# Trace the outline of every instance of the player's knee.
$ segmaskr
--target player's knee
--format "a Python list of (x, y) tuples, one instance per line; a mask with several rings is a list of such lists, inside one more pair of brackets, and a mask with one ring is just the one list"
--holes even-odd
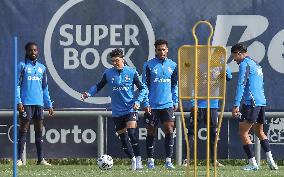
[(43, 129), (43, 120), (34, 120), (34, 128), (37, 133), (37, 131), (40, 132), (41, 131), (42, 133)]
[(137, 143), (136, 132), (135, 133), (136, 129), (134, 128), (129, 128), (128, 130), (127, 128), (129, 139), (130, 137), (131, 144), (136, 144)]
[(156, 131), (156, 127), (152, 126), (149, 125), (147, 128), (147, 135), (154, 136), (155, 136)]
[(21, 121), (20, 124), (19, 130), (22, 132), (27, 133), (29, 126), (29, 121)]

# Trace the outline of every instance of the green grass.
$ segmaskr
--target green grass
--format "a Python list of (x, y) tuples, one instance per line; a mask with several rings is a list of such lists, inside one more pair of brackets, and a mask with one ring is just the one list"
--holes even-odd
[[(95, 165), (54, 165), (50, 167), (44, 166), (40, 166), (32, 164), (27, 165), (19, 167), (18, 170), (18, 176), (21, 177), (84, 177), (107, 177), (111, 176), (118, 177), (150, 177), (148, 176), (157, 177), (168, 177), (185, 176), (185, 167), (180, 166), (176, 166), (176, 169), (171, 171), (167, 170), (161, 165), (157, 165), (155, 170), (148, 170), (144, 167), (145, 169), (141, 171), (131, 171), (129, 164), (120, 165), (114, 164), (114, 167), (110, 170), (106, 171), (102, 171)], [(242, 171), (240, 169), (241, 166), (226, 165), (226, 167), (220, 168), (218, 170), (218, 177), (247, 177), (254, 176), (260, 177), (264, 176), (277, 177), (284, 176), (284, 167), (281, 165), (278, 171), (271, 171), (266, 165), (262, 165), (260, 170), (248, 172)], [(0, 177), (8, 177), (12, 176), (12, 169), (13, 169), (11, 164), (0, 164)], [(206, 167), (202, 166), (198, 166), (198, 176), (206, 176)], [(192, 165), (190, 168), (190, 176), (194, 176), (193, 175)], [(213, 170), (211, 170), (211, 176), (213, 176)]]

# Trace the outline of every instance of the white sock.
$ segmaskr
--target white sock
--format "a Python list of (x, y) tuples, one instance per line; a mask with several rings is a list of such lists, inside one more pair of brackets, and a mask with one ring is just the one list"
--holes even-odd
[(267, 160), (272, 161), (273, 161), (273, 159), (271, 151), (267, 151), (269, 152), (266, 152)]
[(167, 156), (166, 161), (166, 162), (170, 162), (171, 164), (171, 158), (168, 158)]
[(136, 161), (136, 157), (135, 156), (130, 160), (135, 161)]
[(148, 162), (154, 162), (154, 159), (152, 158), (148, 158)]
[(249, 160), (249, 164), (253, 165), (257, 165), (255, 157), (254, 157), (250, 159)]
[(137, 161), (141, 161), (141, 156), (137, 156), (136, 159)]

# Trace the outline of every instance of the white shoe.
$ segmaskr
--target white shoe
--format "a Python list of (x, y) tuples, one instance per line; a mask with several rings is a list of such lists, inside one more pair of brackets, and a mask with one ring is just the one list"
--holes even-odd
[(37, 163), (37, 165), (51, 166), (53, 166), (44, 159), (43, 160)]
[(267, 162), (271, 170), (278, 170), (278, 166), (277, 165), (273, 159), (272, 160), (268, 159), (267, 158)]
[(216, 166), (219, 167), (223, 167), (225, 166), (218, 161), (216, 161)]
[(186, 159), (184, 159), (183, 163), (184, 164), (182, 165), (186, 167), (188, 164), (188, 160)]
[(22, 160), (18, 159), (20, 160), (17, 160), (17, 166), (22, 166), (23, 164)]
[(142, 170), (143, 168), (141, 157), (142, 156), (138, 156), (136, 159), (136, 170)]
[(134, 172), (136, 169), (136, 158), (134, 156), (131, 160), (131, 168)]
[(248, 165), (243, 166), (241, 169), (245, 171), (252, 171), (259, 170), (259, 168), (257, 164), (253, 165), (252, 164), (248, 164)]

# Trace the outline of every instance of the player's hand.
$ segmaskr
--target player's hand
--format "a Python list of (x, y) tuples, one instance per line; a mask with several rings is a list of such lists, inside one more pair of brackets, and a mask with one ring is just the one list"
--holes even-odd
[(83, 102), (87, 97), (88, 99), (88, 95), (87, 92), (83, 92), (85, 93), (82, 93), (81, 98)]
[(19, 103), (17, 106), (17, 108), (20, 113), (24, 112), (24, 107), (22, 103)]
[(178, 109), (178, 105), (174, 105), (173, 107), (173, 111), (177, 111)]
[(151, 107), (147, 106), (149, 107), (145, 107), (144, 110), (145, 112), (151, 114)]
[(238, 106), (234, 106), (232, 110), (232, 117), (237, 118), (239, 113), (239, 107)]
[(134, 110), (138, 110), (140, 107), (140, 105), (136, 103), (134, 103), (133, 108)]
[(54, 111), (52, 107), (50, 108), (49, 108), (48, 112), (49, 110), (49, 116), (53, 116), (54, 115)]

